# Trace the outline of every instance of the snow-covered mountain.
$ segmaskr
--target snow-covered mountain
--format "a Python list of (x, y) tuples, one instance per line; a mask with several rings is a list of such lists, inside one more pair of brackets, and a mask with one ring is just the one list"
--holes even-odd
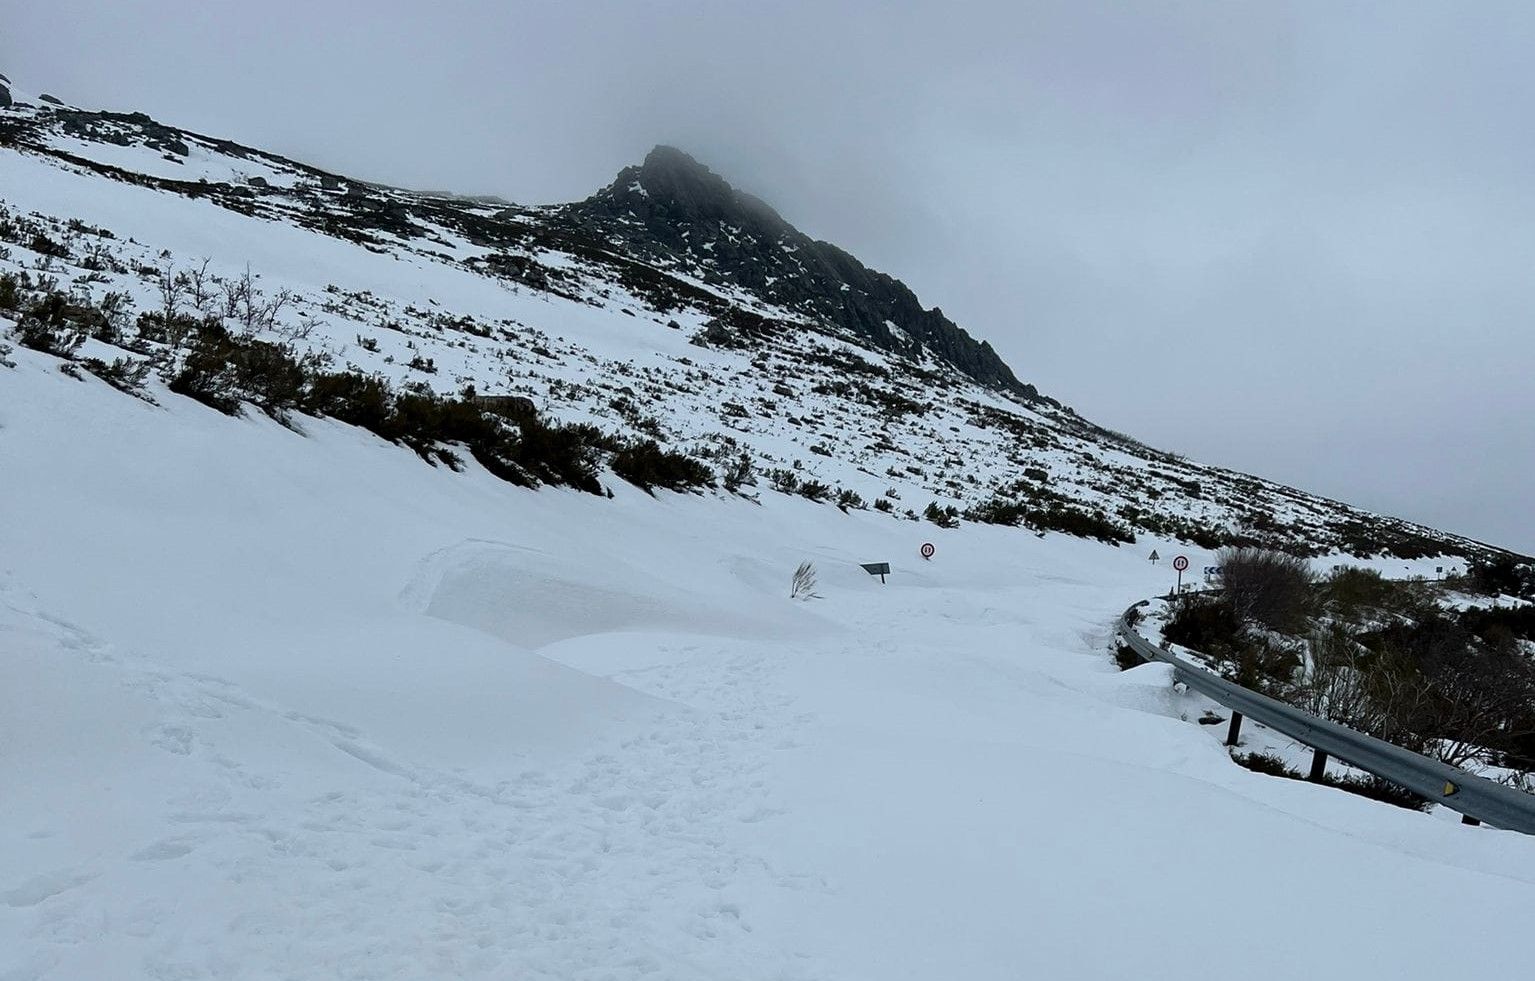
[[(828, 981), (1181, 978), (1215, 969), (1248, 979), (1518, 977), (1529, 959), (1519, 942), (1535, 892), (1535, 840), (1255, 773), (1233, 763), (1203, 703), (1159, 665), (1114, 669), (1111, 625), (1126, 605), (1172, 585), (1151, 549), (1210, 564), (1209, 545), (1238, 534), (1378, 552), (1377, 569), (1430, 575), (1476, 544), (1158, 452), (1097, 428), (1020, 381), (987, 350), (890, 280), (803, 236), (669, 149), (583, 203), (541, 208), (376, 187), (138, 116), (84, 111), (1, 85), (0, 307), (0, 979), (34, 981), (297, 978)], [(790, 598), (791, 574), (812, 562), (815, 599)], [(1274, 752), (1300, 752), (1249, 721), (1243, 737)], [(889, 562), (887, 582), (859, 566)]]
[[(540, 207), (382, 187), (132, 114), (85, 110), (42, 95), (0, 111), (0, 273), (88, 300), (120, 293), (124, 327), (143, 312), (208, 314), (219, 306), (230, 282), (245, 282), (264, 300), (241, 318), (241, 334), (284, 345), (299, 360), (439, 392), (527, 400), (545, 419), (594, 425), (617, 441), (642, 438), (708, 463), (718, 474), (748, 458), (745, 492), (772, 488), (907, 517), (967, 518), (1128, 541), (1146, 533), (1210, 546), (1258, 541), (1311, 553), (1471, 556), (1489, 550), (1481, 544), (1161, 451), (1096, 426), (1020, 379), (990, 348), (917, 299), (905, 285), (808, 236), (680, 151), (662, 146), (583, 202)], [(190, 275), (197, 281), (169, 296), (161, 285)]]

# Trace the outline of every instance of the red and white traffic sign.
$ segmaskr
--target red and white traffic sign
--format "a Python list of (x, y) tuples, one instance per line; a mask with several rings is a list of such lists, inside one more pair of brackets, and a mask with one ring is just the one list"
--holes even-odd
[(1174, 558), (1172, 563), (1174, 570), (1181, 572), (1186, 570), (1189, 566), (1189, 560), (1184, 556), (1181, 555)]
[(931, 543), (924, 543), (920, 549), (920, 553), (924, 559), (931, 559), (936, 550), (934, 545)]

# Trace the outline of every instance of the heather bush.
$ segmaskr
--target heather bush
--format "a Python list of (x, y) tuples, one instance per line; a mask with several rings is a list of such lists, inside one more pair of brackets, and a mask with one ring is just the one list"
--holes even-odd
[(1272, 630), (1294, 631), (1304, 626), (1311, 604), (1311, 574), (1306, 560), (1284, 553), (1246, 548), (1227, 548), (1218, 553), (1217, 563), (1221, 568), (1221, 584), (1234, 611), (1243, 619)]
[(614, 453), (611, 464), (615, 474), (632, 484), (648, 491), (658, 487), (675, 491), (683, 491), (714, 485), (713, 473), (707, 466), (682, 453), (664, 450), (653, 440), (643, 440), (628, 444)]

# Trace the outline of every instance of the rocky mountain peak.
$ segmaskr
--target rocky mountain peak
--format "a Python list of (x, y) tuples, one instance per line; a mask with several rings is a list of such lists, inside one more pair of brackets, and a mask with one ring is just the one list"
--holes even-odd
[(668, 186), (683, 189), (708, 191), (725, 198), (732, 190), (726, 181), (686, 152), (670, 145), (656, 145), (646, 156), (639, 168), (641, 182), (653, 190), (662, 190)]
[(675, 147), (659, 144), (649, 152), (642, 163), (622, 170), (611, 184), (588, 201), (610, 202), (619, 214), (627, 212), (661, 230), (666, 227), (720, 223), (758, 235), (775, 236), (792, 229), (773, 209), (756, 197), (740, 191), (689, 154)]
[(800, 232), (763, 201), (737, 189), (686, 152), (662, 144), (652, 149), (641, 164), (623, 169), (612, 183), (588, 199), (564, 207), (562, 217), (572, 230), (599, 231), (608, 241), (621, 240), (630, 252), (665, 267), (680, 269), (707, 282), (727, 283), (757, 294), (763, 301), (798, 314), (816, 317), (851, 333), (877, 348), (915, 355), (924, 351), (980, 382), (1034, 400), (1042, 399), (1035, 388), (1020, 381), (987, 343), (977, 341), (934, 308), (925, 310), (911, 290), (898, 280), (868, 268), (847, 252)]

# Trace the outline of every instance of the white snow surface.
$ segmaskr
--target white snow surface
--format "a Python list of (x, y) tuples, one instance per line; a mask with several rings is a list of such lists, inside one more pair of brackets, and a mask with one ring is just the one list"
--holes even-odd
[[(1255, 775), (1230, 762), (1215, 731), (1182, 720), (1163, 666), (1116, 672), (1107, 653), (1112, 620), (1130, 601), (1166, 589), (1169, 571), (1132, 550), (979, 525), (948, 531), (767, 493), (762, 501), (640, 493), (612, 480), (617, 498), (517, 489), (473, 468), (458, 475), (344, 425), (299, 418), (297, 433), (255, 414), (231, 419), (158, 389), (159, 407), (60, 373), (54, 359), (18, 348), (0, 377), (0, 971), (5, 979), (324, 978), (820, 979), (1185, 978), (1209, 970), (1252, 979), (1521, 977), (1529, 961), (1522, 931), (1535, 896), (1535, 840), (1433, 819), (1319, 787)], [(806, 558), (818, 566), (820, 600), (790, 601), (788, 573)], [(891, 561), (887, 585), (857, 566)]]

